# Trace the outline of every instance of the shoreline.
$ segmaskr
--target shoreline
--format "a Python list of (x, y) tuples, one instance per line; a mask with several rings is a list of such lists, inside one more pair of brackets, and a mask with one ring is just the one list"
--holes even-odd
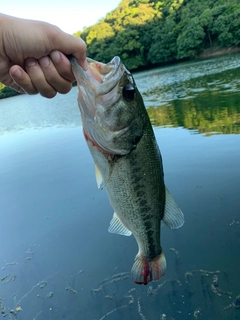
[[(240, 52), (240, 46), (234, 46), (227, 48), (213, 47), (205, 49), (199, 54), (197, 55), (192, 59), (187, 60), (187, 61), (191, 61), (201, 59), (206, 59), (215, 57), (220, 56), (228, 55)], [(3, 96), (1, 96), (1, 89), (0, 91), (0, 100), (2, 99), (6, 99), (6, 98), (15, 96), (20, 94), (20, 93), (13, 91), (13, 93), (12, 94), (8, 92), (8, 93)], [(157, 63), (156, 65), (145, 67), (143, 69), (145, 70), (163, 66), (163, 64), (158, 65)], [(173, 61), (168, 63), (168, 65), (170, 65), (175, 63), (179, 63), (182, 61), (180, 60), (176, 61)], [(141, 69), (143, 68), (139, 68), (136, 70), (132, 70), (135, 71), (141, 71)], [(7, 90), (11, 89), (7, 87), (6, 87), (3, 89), (8, 88)]]
[(240, 47), (238, 46), (231, 46), (233, 47), (225, 48), (213, 47), (205, 49), (198, 55), (194, 58), (197, 59), (202, 59), (214, 57), (225, 55), (227, 55), (240, 52)]

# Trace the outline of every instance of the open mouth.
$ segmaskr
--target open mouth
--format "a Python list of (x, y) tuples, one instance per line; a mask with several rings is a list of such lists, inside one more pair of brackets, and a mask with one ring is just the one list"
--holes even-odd
[(116, 86), (124, 71), (119, 57), (114, 57), (110, 62), (106, 64), (87, 58), (87, 61), (89, 66), (87, 71), (84, 71), (81, 67), (77, 62), (75, 58), (71, 56), (69, 58), (72, 65), (73, 71), (77, 81), (80, 88), (84, 87), (85, 89), (90, 88), (94, 90), (96, 95), (102, 95), (106, 94), (112, 90)]

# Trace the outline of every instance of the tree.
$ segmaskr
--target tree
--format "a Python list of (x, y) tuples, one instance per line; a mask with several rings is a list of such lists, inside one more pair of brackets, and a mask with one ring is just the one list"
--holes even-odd
[(218, 41), (221, 46), (224, 47), (225, 47), (232, 44), (233, 36), (230, 29), (231, 19), (229, 15), (221, 15), (214, 21), (213, 26), (213, 33), (217, 34)]
[(203, 29), (200, 24), (199, 19), (198, 17), (195, 17), (190, 20), (186, 27), (180, 34), (177, 39), (177, 44), (178, 50), (177, 57), (178, 59), (187, 58), (191, 58), (199, 54), (202, 49), (202, 42), (205, 36), (204, 30)]
[(121, 49), (121, 55), (123, 63), (130, 69), (135, 69), (140, 66), (144, 65), (143, 55), (143, 51), (144, 49), (139, 40), (140, 36), (138, 30), (129, 28), (126, 30), (118, 33), (116, 37), (116, 45), (119, 49), (119, 52)]
[(166, 18), (166, 20), (159, 24), (155, 29), (155, 33), (153, 37), (153, 41), (152, 41), (148, 56), (148, 60), (153, 64), (163, 62), (171, 61), (176, 59), (177, 49), (176, 41), (178, 36), (176, 25), (175, 18), (171, 15)]
[(212, 10), (209, 8), (208, 8), (203, 11), (199, 18), (199, 22), (205, 33), (206, 34), (209, 41), (210, 46), (212, 47), (213, 43), (211, 33), (211, 31), (213, 23), (213, 17)]

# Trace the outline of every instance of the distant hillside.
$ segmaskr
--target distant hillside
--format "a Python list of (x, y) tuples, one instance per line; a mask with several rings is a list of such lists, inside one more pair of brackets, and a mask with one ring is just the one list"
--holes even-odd
[[(159, 1), (155, 0), (151, 1), (147, 0), (122, 0), (118, 7), (107, 15), (96, 24), (74, 34), (77, 36), (81, 36), (87, 44), (88, 49), (87, 54), (89, 57), (102, 62), (108, 62), (116, 55), (120, 56), (124, 64), (131, 70), (142, 68), (148, 68), (152, 66), (200, 57), (214, 56), (218, 53), (226, 53), (240, 51), (240, 0), (167, 0)], [(8, 88), (2, 88), (0, 83), (0, 99), (15, 94), (14, 91)]]
[(88, 48), (88, 56), (92, 58), (103, 62), (107, 62), (111, 60), (113, 56), (118, 55), (129, 69), (136, 69), (140, 67), (147, 67), (158, 64), (180, 60), (185, 60), (194, 58), (201, 54), (205, 49), (212, 48), (211, 53), (221, 49), (240, 45), (240, 0), (167, 0), (159, 1), (155, 0), (151, 1), (145, 0), (123, 0), (116, 9), (109, 13), (95, 25), (78, 32), (74, 35), (80, 36), (86, 41)]

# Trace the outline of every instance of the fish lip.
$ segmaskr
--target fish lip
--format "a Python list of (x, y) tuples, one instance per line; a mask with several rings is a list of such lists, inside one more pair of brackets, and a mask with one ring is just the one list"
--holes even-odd
[[(87, 58), (90, 70), (90, 72), (84, 71), (82, 67), (78, 64), (77, 60), (73, 57), (69, 58), (78, 86), (78, 103), (81, 115), (85, 136), (93, 145), (98, 146), (108, 154), (126, 155), (125, 149), (120, 151), (114, 147), (110, 148), (109, 143), (115, 138), (122, 135), (127, 128), (112, 128), (111, 117), (107, 114), (111, 114), (110, 110), (117, 104), (122, 95), (122, 77), (130, 73), (125, 67), (118, 56), (115, 56), (109, 63), (105, 64)], [(102, 82), (95, 80), (101, 78)]]
[(98, 62), (90, 58), (87, 58), (87, 63), (88, 61), (89, 66), (92, 65), (97, 64), (102, 67), (102, 72), (99, 72), (103, 83), (101, 83), (90, 75), (78, 63), (76, 59), (72, 56), (68, 56), (72, 66), (73, 72), (77, 81), (79, 85), (85, 87), (89, 87), (95, 91), (95, 95), (102, 95), (106, 94), (112, 90), (118, 83), (124, 71), (121, 67), (121, 61), (119, 57), (115, 56), (110, 62), (106, 64)]

